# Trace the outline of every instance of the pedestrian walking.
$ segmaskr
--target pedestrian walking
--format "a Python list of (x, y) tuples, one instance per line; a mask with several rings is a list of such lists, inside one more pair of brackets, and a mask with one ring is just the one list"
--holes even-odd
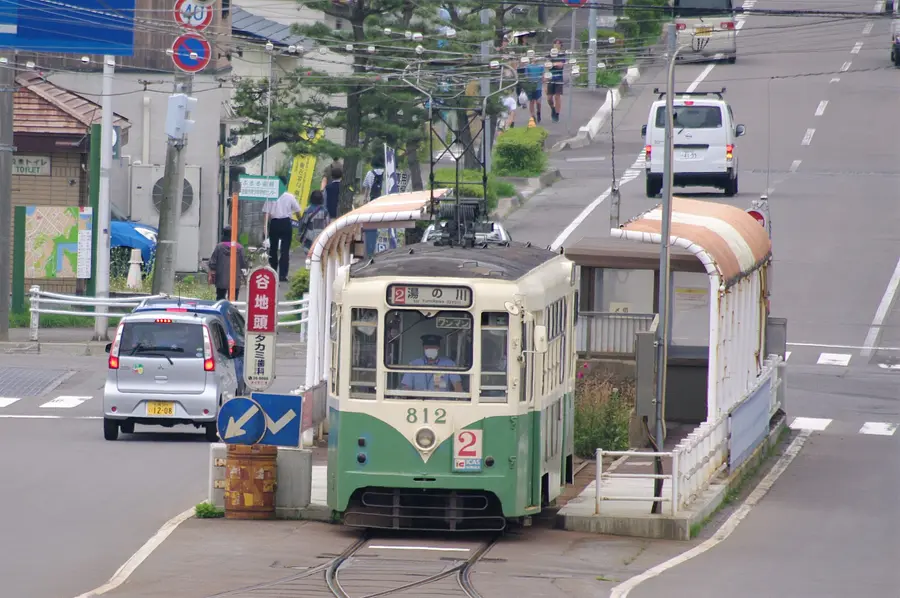
[(335, 168), (343, 169), (342, 158), (333, 156), (332, 158), (332, 162), (325, 170), (321, 183), (320, 189), (323, 191), (325, 190), (327, 185), (333, 180), (333, 172)]
[(287, 282), (290, 257), (290, 248), (293, 235), (291, 216), (295, 215), (298, 221), (301, 217), (301, 209), (294, 195), (288, 192), (283, 192), (276, 201), (267, 200), (262, 210), (266, 215), (266, 222), (269, 244), (269, 265), (279, 272), (279, 280)]
[[(382, 154), (378, 153), (371, 159), (371, 168), (367, 173), (363, 181), (364, 195), (364, 203), (367, 203), (381, 196), (383, 191), (384, 181), (384, 158)], [(376, 228), (371, 230), (366, 230), (364, 234), (366, 251), (367, 255), (371, 256), (375, 254), (378, 231)]]
[(553, 48), (550, 53), (550, 59), (551, 65), (550, 72), (551, 78), (547, 85), (547, 100), (551, 110), (551, 117), (553, 122), (557, 122), (560, 120), (561, 108), (561, 99), (563, 92), (563, 75), (567, 57), (567, 53), (562, 49), (562, 39), (556, 39), (553, 44)]
[[(223, 241), (217, 244), (212, 253), (208, 262), (208, 283), (214, 285), (216, 289), (216, 300), (228, 299), (228, 292), (231, 281), (231, 273), (230, 264), (232, 248), (231, 236), (232, 230), (230, 226), (225, 226), (222, 232)], [(238, 297), (243, 276), (242, 272), (247, 268), (243, 246), (239, 243), (235, 243), (237, 252), (236, 257), (236, 263), (235, 300)]]
[(324, 194), (324, 205), (326, 206), (329, 216), (332, 220), (338, 217), (343, 174), (343, 170), (341, 166), (337, 166), (331, 165), (330, 180), (323, 190)]
[(309, 251), (319, 234), (330, 224), (331, 220), (328, 210), (324, 204), (325, 199), (322, 191), (313, 191), (310, 196), (309, 203), (303, 215), (300, 220), (299, 233), (298, 237), (305, 250)]
[(539, 62), (529, 62), (525, 68), (525, 80), (524, 88), (528, 95), (529, 103), (529, 110), (531, 117), (535, 119), (537, 123), (541, 123), (541, 104), (543, 81), (545, 70), (544, 65)]
[(515, 127), (515, 122), (516, 112), (518, 105), (516, 97), (511, 93), (503, 97), (502, 102), (505, 109), (500, 116), (498, 127), (501, 132), (509, 129)]

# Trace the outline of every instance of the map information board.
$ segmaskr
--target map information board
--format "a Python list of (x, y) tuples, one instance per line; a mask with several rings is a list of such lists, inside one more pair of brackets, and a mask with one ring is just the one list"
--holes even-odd
[(63, 279), (90, 278), (91, 261), (92, 208), (44, 206), (27, 206), (26, 210), (25, 227), (25, 278), (59, 278)]

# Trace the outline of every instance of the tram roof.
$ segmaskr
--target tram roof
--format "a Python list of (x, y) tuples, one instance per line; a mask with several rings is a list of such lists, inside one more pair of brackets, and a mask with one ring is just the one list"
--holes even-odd
[[(769, 261), (772, 254), (772, 244), (768, 233), (757, 220), (739, 207), (713, 202), (674, 197), (672, 204), (672, 218), (670, 237), (672, 243), (696, 255), (710, 274), (718, 274), (723, 285), (730, 286)], [(613, 236), (657, 245), (661, 243), (662, 209), (659, 205), (610, 232)]]
[(368, 260), (362, 260), (351, 266), (350, 273), (351, 278), (372, 278), (382, 276), (395, 276), (451, 278), (477, 278), (506, 281), (518, 280), (536, 268), (560, 255), (556, 252), (529, 244), (513, 242), (508, 245), (491, 244), (469, 248), (438, 246), (428, 243), (415, 244), (383, 252)]

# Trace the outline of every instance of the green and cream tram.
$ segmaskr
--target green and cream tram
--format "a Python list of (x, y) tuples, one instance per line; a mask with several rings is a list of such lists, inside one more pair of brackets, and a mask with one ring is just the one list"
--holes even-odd
[(503, 529), (509, 520), (525, 522), (556, 498), (572, 477), (575, 356), (576, 268), (565, 256), (525, 243), (466, 248), (417, 244), (383, 253), (337, 271), (331, 308), (329, 375), (328, 503), (346, 525), (373, 528), (474, 531)]

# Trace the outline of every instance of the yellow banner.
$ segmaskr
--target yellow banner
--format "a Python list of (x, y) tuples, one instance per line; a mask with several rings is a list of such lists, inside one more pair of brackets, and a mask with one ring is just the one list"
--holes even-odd
[(316, 157), (307, 155), (299, 155), (294, 157), (288, 189), (288, 191), (296, 197), (301, 207), (301, 211), (305, 210), (308, 202), (313, 180), (316, 162)]

